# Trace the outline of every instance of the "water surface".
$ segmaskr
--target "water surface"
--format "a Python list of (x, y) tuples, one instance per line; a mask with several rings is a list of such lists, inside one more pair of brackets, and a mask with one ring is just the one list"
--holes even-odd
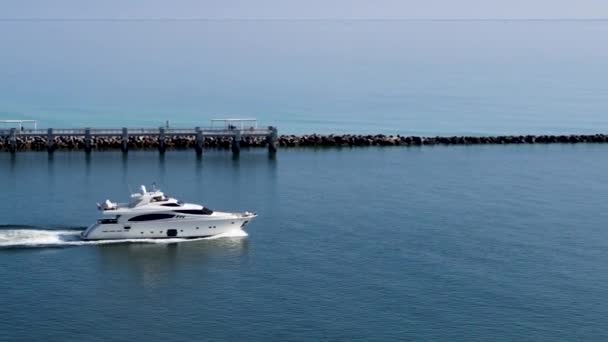
[[(170, 151), (162, 158), (155, 152), (130, 152), (124, 159), (119, 152), (93, 153), (89, 159), (82, 153), (57, 152), (51, 159), (44, 153), (0, 154), (2, 189), (0, 193), (0, 340), (27, 341), (44, 339), (72, 341), (177, 340), (318, 340), (555, 341), (603, 340), (607, 338), (608, 256), (608, 164), (605, 145), (532, 145), (502, 146), (283, 150), (271, 161), (263, 150), (244, 151), (237, 161), (229, 153), (208, 151), (201, 160), (191, 151)], [(176, 243), (138, 243), (74, 246), (61, 240), (51, 249), (44, 243), (10, 246), (11, 234), (20, 233), (30, 239), (48, 238), (81, 229), (97, 217), (95, 203), (107, 198), (123, 200), (131, 187), (156, 181), (165, 191), (188, 201), (203, 202), (213, 209), (257, 211), (261, 216), (247, 228), (249, 236)]]
[(605, 82), (608, 68), (607, 21), (473, 21), (289, 20), (90, 21), (0, 21), (0, 119), (36, 118), (43, 127), (157, 127), (169, 121), (172, 126), (206, 126), (213, 117), (257, 117), (263, 125), (277, 125), (282, 133), (373, 133), (437, 135), (492, 134), (565, 134), (607, 132), (608, 87)]

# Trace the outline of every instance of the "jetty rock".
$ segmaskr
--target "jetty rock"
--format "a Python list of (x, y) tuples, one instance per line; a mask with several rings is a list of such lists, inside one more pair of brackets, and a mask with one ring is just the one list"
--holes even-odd
[[(311, 147), (320, 148), (324, 147), (409, 146), (454, 145), (554, 144), (603, 143), (608, 143), (608, 135), (603, 134), (583, 135), (511, 135), (489, 136), (439, 136), (429, 137), (375, 134), (377, 135), (345, 134), (331, 134), (325, 135), (319, 134), (293, 135), (278, 135), (276, 143), (279, 147), (286, 148)], [(51, 146), (56, 150), (81, 150), (86, 148), (85, 136), (67, 136), (55, 135), (51, 142), (47, 141), (47, 136), (18, 136), (13, 140), (6, 136), (0, 137), (0, 150), (7, 151), (11, 150), (40, 151), (46, 150)], [(158, 136), (132, 136), (128, 138), (127, 146), (129, 150), (147, 150), (158, 149), (160, 145)], [(195, 136), (169, 136), (165, 137), (164, 148), (178, 150), (197, 148), (197, 141)], [(91, 137), (89, 147), (94, 150), (119, 150), (123, 147), (121, 137)], [(203, 137), (202, 147), (210, 149), (230, 149), (233, 142), (232, 137)], [(267, 147), (268, 143), (267, 138), (246, 136), (239, 143), (240, 147), (248, 148)]]

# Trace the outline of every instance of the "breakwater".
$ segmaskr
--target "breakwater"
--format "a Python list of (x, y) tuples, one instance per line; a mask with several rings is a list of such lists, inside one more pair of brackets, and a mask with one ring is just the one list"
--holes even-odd
[(49, 145), (54, 150), (116, 150), (187, 149), (207, 148), (212, 149), (233, 149), (243, 147), (268, 147), (271, 143), (283, 148), (298, 147), (353, 147), (376, 146), (414, 146), (437, 145), (479, 145), (502, 144), (541, 144), (562, 143), (566, 144), (581, 143), (608, 143), (608, 135), (601, 134), (589, 135), (533, 135), (475, 136), (429, 137), (390, 135), (313, 135), (279, 135), (274, 141), (265, 137), (242, 135), (239, 139), (234, 136), (218, 136), (200, 137), (183, 135), (177, 136), (166, 135), (162, 140), (156, 135), (148, 135), (131, 136), (126, 139), (114, 136), (108, 136), (90, 137), (69, 135), (65, 136), (55, 135), (50, 139), (46, 136), (17, 136), (12, 138), (8, 136), (0, 137), (0, 151), (40, 151), (49, 150)]
[[(201, 155), (204, 148), (231, 148), (234, 154), (239, 154), (242, 146), (257, 146), (261, 144), (267, 147), (270, 154), (276, 153), (278, 135), (276, 127), (258, 128), (254, 119), (215, 119), (214, 121), (221, 121), (225, 123), (224, 127), (215, 127), (205, 128), (197, 127), (193, 129), (183, 128), (142, 128), (130, 129), (125, 127), (118, 129), (114, 128), (106, 129), (93, 128), (75, 129), (22, 129), (12, 128), (8, 130), (0, 130), (0, 150), (7, 150), (13, 153), (23, 150), (47, 150), (50, 154), (57, 150), (77, 150), (82, 149), (88, 153), (94, 150), (104, 150), (119, 149), (126, 153), (129, 149), (158, 149), (160, 153), (164, 153), (167, 149), (181, 149), (194, 148), (197, 155)], [(246, 127), (245, 122), (249, 123), (254, 122)], [(239, 128), (234, 124), (240, 124)]]
[(514, 135), (496, 136), (456, 136), (444, 137), (438, 136), (432, 137), (389, 135), (318, 135), (314, 134), (301, 136), (289, 135), (283, 135), (278, 138), (278, 145), (281, 147), (309, 147), (326, 146), (330, 147), (335, 146), (341, 147), (346, 146), (358, 147), (359, 146), (411, 146), (434, 145), (470, 145), (493, 144), (533, 144), (537, 143), (541, 144), (558, 143), (604, 143), (608, 142), (608, 135), (601, 134), (591, 135), (523, 135), (516, 136)]

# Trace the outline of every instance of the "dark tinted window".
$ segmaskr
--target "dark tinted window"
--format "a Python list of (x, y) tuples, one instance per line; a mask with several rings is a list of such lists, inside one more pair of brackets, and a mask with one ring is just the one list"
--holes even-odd
[(180, 207), (181, 205), (177, 203), (165, 203), (167, 204), (162, 204), (162, 206), (169, 207)]
[(213, 211), (207, 208), (202, 208), (204, 209), (196, 210), (175, 210), (174, 212), (178, 213), (194, 215), (210, 215), (214, 212)]
[(174, 217), (174, 215), (168, 214), (144, 214), (146, 215), (142, 215), (134, 217), (129, 219), (129, 221), (146, 221), (157, 220), (166, 219)]
[(117, 215), (113, 218), (98, 219), (98, 223), (105, 224), (113, 224), (117, 223), (121, 215)]

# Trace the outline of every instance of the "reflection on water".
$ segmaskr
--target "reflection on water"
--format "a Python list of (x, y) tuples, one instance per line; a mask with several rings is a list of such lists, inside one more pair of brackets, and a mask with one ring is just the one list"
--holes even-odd
[(90, 177), (91, 171), (91, 153), (83, 153), (85, 154), (84, 158), (85, 164), (85, 173), (87, 177)]
[(160, 179), (164, 181), (166, 177), (166, 158), (165, 153), (158, 153), (158, 163)]
[(125, 174), (126, 175), (128, 171), (128, 154), (126, 153), (121, 153), (121, 158), (122, 164), (121, 162), (123, 174)]
[(197, 177), (197, 179), (200, 179), (200, 175), (202, 171), (203, 167), (203, 158), (202, 154), (200, 155), (197, 154), (196, 156), (195, 163), (195, 173)]
[(176, 243), (141, 244), (136, 243), (99, 246), (98, 250), (100, 265), (105, 275), (116, 273), (128, 273), (130, 278), (145, 288), (153, 288), (165, 285), (170, 278), (179, 270), (205, 267), (208, 262), (214, 259), (221, 259), (221, 262), (239, 262), (248, 254), (248, 239), (243, 237), (231, 237), (212, 240), (185, 241)]

